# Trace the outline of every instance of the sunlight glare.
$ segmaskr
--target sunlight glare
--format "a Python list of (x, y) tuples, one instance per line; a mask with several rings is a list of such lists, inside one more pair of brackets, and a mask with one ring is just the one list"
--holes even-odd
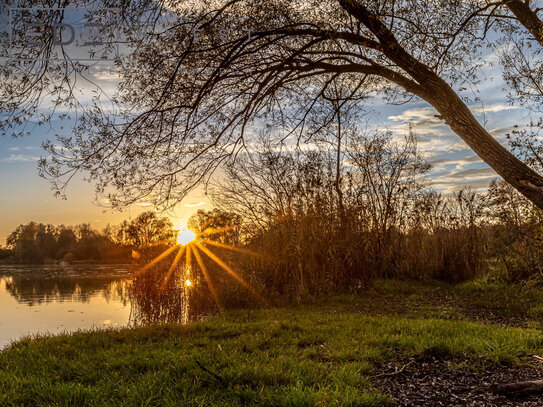
[(204, 278), (208, 288), (220, 312), (224, 312), (224, 309), (207, 268), (204, 263), (200, 251), (204, 253), (214, 262), (264, 303), (268, 304), (266, 299), (251, 286), (237, 273), (207, 247), (206, 245), (218, 247), (255, 256), (260, 256), (259, 254), (247, 249), (235, 247), (228, 244), (204, 238), (204, 236), (210, 236), (231, 230), (234, 226), (229, 226), (217, 228), (208, 228), (202, 233), (197, 234), (191, 230), (189, 230), (186, 224), (177, 226), (177, 244), (166, 250), (134, 274), (133, 278), (136, 278), (170, 255), (177, 249), (175, 257), (160, 287), (161, 292), (167, 287), (169, 282), (179, 269), (179, 264), (185, 256), (184, 275), (177, 280), (177, 287), (182, 288), (185, 296), (185, 300), (182, 311), (184, 320), (188, 320), (188, 315), (189, 307), (188, 300), (189, 290), (196, 285), (192, 280), (192, 258), (194, 257)]
[(196, 234), (192, 231), (188, 229), (183, 229), (178, 232), (177, 242), (182, 245), (185, 245), (195, 240), (196, 238)]

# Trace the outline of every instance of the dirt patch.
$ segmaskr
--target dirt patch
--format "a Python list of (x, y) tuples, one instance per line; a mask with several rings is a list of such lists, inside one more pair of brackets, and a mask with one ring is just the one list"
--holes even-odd
[(520, 398), (511, 398), (495, 395), (490, 391), (489, 386), (495, 383), (504, 383), (543, 379), (543, 366), (530, 365), (516, 366), (500, 366), (494, 365), (479, 369), (454, 369), (453, 366), (468, 362), (460, 360), (448, 361), (441, 358), (424, 356), (426, 357), (411, 358), (398, 363), (388, 363), (383, 365), (373, 373), (372, 382), (375, 387), (393, 398), (398, 406), (535, 406), (543, 406), (543, 394)]

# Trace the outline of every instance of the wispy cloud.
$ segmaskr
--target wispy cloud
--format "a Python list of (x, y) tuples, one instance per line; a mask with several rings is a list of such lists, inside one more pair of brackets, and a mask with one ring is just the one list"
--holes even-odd
[(188, 203), (183, 205), (183, 206), (191, 208), (193, 207), (197, 207), (202, 206), (206, 204), (206, 202), (202, 201), (201, 201), (197, 203)]
[[(420, 108), (408, 109), (398, 115), (392, 115), (388, 117), (389, 120), (394, 121), (413, 121), (419, 124), (438, 126), (443, 124), (442, 120), (438, 116), (437, 111), (431, 107), (422, 107)], [(495, 104), (481, 105), (473, 105), (469, 107), (472, 112), (477, 115), (487, 113), (495, 113), (510, 110), (514, 110), (519, 109), (519, 107), (506, 104), (507, 103), (493, 103)]]
[(5, 162), (11, 163), (18, 162), (30, 162), (34, 161), (34, 162), (39, 160), (39, 157), (35, 156), (28, 155), (22, 154), (11, 154), (10, 156), (0, 159), (0, 161)]
[(496, 172), (490, 168), (473, 168), (462, 171), (449, 173), (447, 176), (441, 177), (441, 179), (446, 181), (449, 180), (458, 180), (467, 181), (479, 179), (489, 179), (497, 177)]
[(390, 120), (396, 122), (415, 122), (418, 124), (422, 124), (432, 126), (437, 126), (442, 125), (442, 121), (437, 117), (437, 111), (431, 107), (423, 107), (419, 108), (415, 108), (406, 110), (398, 115), (392, 115), (387, 118)]
[(514, 110), (519, 109), (519, 106), (514, 106), (503, 103), (494, 103), (496, 104), (470, 106), (470, 110), (475, 114), (491, 113), (495, 113), (510, 110)]
[(446, 182), (438, 181), (431, 184), (433, 188), (444, 194), (449, 194), (457, 192), (465, 188), (468, 188), (475, 192), (478, 192), (487, 190), (489, 185), (489, 180), (477, 180), (475, 181), (467, 181), (462, 183), (454, 182)]
[(477, 155), (469, 155), (469, 151), (462, 150), (456, 154), (461, 155), (465, 154), (465, 156), (455, 157), (449, 157), (444, 155), (443, 153), (435, 152), (427, 158), (428, 162), (432, 165), (432, 173), (454, 172), (453, 171), (459, 172), (464, 170), (471, 165), (480, 165), (484, 163)]

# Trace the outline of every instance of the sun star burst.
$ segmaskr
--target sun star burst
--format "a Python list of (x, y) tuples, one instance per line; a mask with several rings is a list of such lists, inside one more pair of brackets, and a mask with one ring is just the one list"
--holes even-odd
[(191, 281), (192, 257), (194, 256), (206, 283), (215, 302), (220, 312), (224, 310), (220, 300), (201, 255), (202, 252), (241, 285), (244, 287), (263, 303), (267, 304), (266, 299), (244, 280), (241, 276), (214, 253), (210, 249), (208, 246), (214, 246), (255, 256), (260, 256), (258, 254), (249, 250), (235, 247), (224, 243), (216, 242), (210, 239), (210, 236), (223, 232), (232, 228), (232, 226), (214, 229), (209, 228), (198, 234), (187, 228), (182, 229), (178, 231), (177, 244), (170, 247), (139, 270), (134, 275), (135, 278), (150, 270), (153, 266), (169, 257), (176, 251), (176, 254), (168, 271), (161, 285), (161, 290), (165, 289), (168, 283), (174, 274), (183, 258), (185, 258), (184, 275), (179, 277), (180, 283), (186, 290), (191, 289), (194, 285), (193, 279)]

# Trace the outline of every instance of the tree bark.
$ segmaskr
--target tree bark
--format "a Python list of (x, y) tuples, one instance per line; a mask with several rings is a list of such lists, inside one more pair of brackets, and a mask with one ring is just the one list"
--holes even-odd
[(527, 3), (521, 0), (507, 0), (505, 3), (506, 7), (512, 12), (520, 23), (532, 34), (534, 38), (539, 44), (543, 46), (543, 23), (538, 16), (530, 7)]
[(427, 89), (432, 89), (432, 94), (425, 95), (425, 99), (439, 112), (442, 118), (458, 136), (464, 140), (473, 151), (499, 175), (539, 208), (543, 210), (543, 177), (520, 160), (499, 143), (477, 120), (470, 110), (450, 86), (436, 75), (432, 84), (427, 84)]
[[(391, 80), (430, 103), (440, 114), (442, 118), (458, 136), (464, 140), (473, 151), (505, 180), (539, 208), (543, 210), (543, 177), (517, 158), (497, 141), (477, 120), (468, 107), (446, 81), (441, 78), (435, 71), (411, 55), (398, 41), (391, 30), (374, 14), (366, 6), (355, 0), (338, 0), (345, 10), (369, 29), (379, 42), (381, 51), (386, 57), (409, 75), (416, 82), (413, 86), (411, 80), (407, 80), (408, 86), (397, 80)], [(528, 5), (518, 0), (510, 0), (505, 4), (511, 9), (517, 10), (524, 19), (530, 30), (535, 29), (537, 25), (536, 20), (541, 23), (537, 16)], [(390, 80), (384, 73), (382, 76)], [(519, 18), (520, 23), (525, 23)]]

